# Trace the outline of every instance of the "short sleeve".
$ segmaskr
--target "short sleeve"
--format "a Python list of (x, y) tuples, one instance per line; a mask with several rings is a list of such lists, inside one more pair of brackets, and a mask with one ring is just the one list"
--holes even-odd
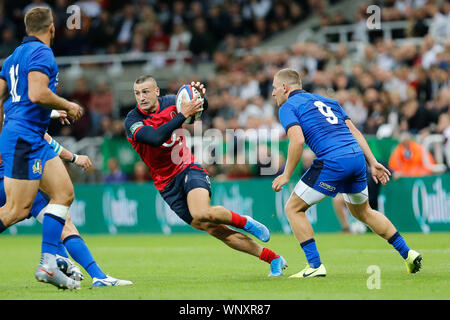
[(40, 46), (35, 50), (31, 53), (28, 66), (28, 72), (37, 71), (41, 72), (45, 74), (50, 78), (52, 73), (52, 67), (54, 63), (54, 57), (53, 53), (50, 48), (44, 46)]
[(286, 132), (287, 132), (290, 127), (294, 125), (300, 125), (299, 120), (292, 107), (292, 105), (288, 104), (284, 104), (279, 110), (279, 118), (282, 125)]
[(136, 133), (145, 126), (145, 125), (142, 120), (132, 116), (127, 116), (124, 123), (125, 128), (128, 138), (135, 140)]
[(343, 117), (344, 121), (348, 119), (350, 119), (350, 118), (343, 108), (338, 104), (340, 111)]

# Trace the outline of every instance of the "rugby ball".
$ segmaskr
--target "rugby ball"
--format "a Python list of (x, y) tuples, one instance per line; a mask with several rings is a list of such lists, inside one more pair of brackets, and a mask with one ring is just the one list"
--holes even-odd
[[(181, 103), (185, 98), (187, 102), (188, 101), (192, 100), (195, 95), (199, 95), (197, 99), (203, 103), (203, 99), (200, 95), (199, 91), (194, 87), (190, 85), (183, 85), (178, 91), (177, 95), (176, 96), (176, 107), (179, 114), (181, 111)], [(202, 112), (202, 111), (198, 112), (193, 116), (189, 117), (185, 120), (185, 123), (192, 124), (196, 120), (200, 119)]]

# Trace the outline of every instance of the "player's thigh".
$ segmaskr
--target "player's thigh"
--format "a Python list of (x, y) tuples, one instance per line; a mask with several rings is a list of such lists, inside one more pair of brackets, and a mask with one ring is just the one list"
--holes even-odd
[(209, 190), (199, 187), (190, 190), (187, 195), (187, 202), (189, 211), (194, 219), (200, 219), (204, 218), (207, 214), (208, 210), (210, 207), (210, 197)]
[(343, 195), (340, 193), (339, 193), (333, 198), (332, 199), (332, 203), (333, 207), (337, 208), (346, 206), (345, 205), (345, 201)]
[(188, 207), (189, 211), (194, 219), (208, 219), (209, 217), (208, 211), (210, 208), (210, 203), (211, 191), (210, 180), (208, 175), (206, 171), (199, 164), (195, 164), (190, 165), (188, 169), (186, 169), (185, 175), (183, 181), (184, 191), (186, 195)]
[(366, 216), (370, 214), (371, 210), (370, 206), (368, 202), (368, 192), (366, 187), (363, 191), (356, 193), (343, 194), (344, 199), (347, 206), (350, 212), (353, 216), (359, 220), (363, 221)]
[(287, 215), (294, 214), (300, 212), (304, 212), (311, 206), (301, 198), (294, 192), (292, 192), (285, 206), (285, 211)]
[(59, 157), (54, 157), (46, 162), (43, 172), (41, 181), (39, 186), (43, 191), (49, 195), (51, 203), (55, 203), (64, 205), (68, 206), (72, 203), (74, 196), (74, 189), (69, 175), (63, 163)]
[(291, 208), (299, 209), (305, 211), (311, 206), (324, 200), (328, 195), (321, 192), (312, 187), (304, 182), (302, 178), (295, 187), (287, 204)]
[(360, 204), (351, 204), (346, 202), (346, 204), (351, 214), (357, 219), (361, 221), (365, 221), (365, 219), (370, 213), (370, 207), (368, 203), (368, 201), (364, 202), (366, 203)]
[(6, 197), (6, 201), (5, 206), (11, 209), (25, 209), (29, 211), (31, 208), (37, 193), (39, 186), (39, 180), (26, 180), (4, 177), (4, 189)]

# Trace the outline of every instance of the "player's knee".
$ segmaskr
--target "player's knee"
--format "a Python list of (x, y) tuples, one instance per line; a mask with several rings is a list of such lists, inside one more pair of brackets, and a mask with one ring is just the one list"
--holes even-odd
[(202, 209), (196, 210), (196, 211), (193, 215), (194, 220), (201, 222), (214, 222), (216, 219), (215, 210), (216, 212), (217, 206), (210, 206), (210, 207)]
[(50, 195), (51, 200), (52, 199), (54, 203), (57, 203), (66, 206), (70, 206), (74, 200), (75, 197), (74, 192), (73, 186), (69, 187), (68, 186), (65, 190), (61, 190), (60, 192)]
[(363, 206), (365, 207), (361, 207), (356, 210), (351, 210), (352, 215), (357, 219), (362, 222), (365, 223), (370, 220), (370, 218), (374, 213), (370, 206)]
[(194, 218), (195, 219), (191, 222), (191, 226), (196, 229), (202, 231), (207, 231), (210, 224), (211, 223), (206, 222), (202, 222)]
[(299, 214), (306, 211), (307, 209), (307, 207), (300, 206), (292, 204), (289, 200), (284, 207), (287, 216), (291, 216)]
[(55, 216), (64, 220), (66, 220), (67, 217), (69, 213), (69, 206), (64, 205), (60, 204), (52, 203), (50, 204), (48, 204), (45, 208), (45, 212), (44, 217), (47, 213), (48, 214)]

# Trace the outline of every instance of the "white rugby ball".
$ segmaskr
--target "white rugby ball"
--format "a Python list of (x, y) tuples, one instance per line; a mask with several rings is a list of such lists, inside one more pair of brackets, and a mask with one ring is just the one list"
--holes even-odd
[[(200, 94), (196, 88), (191, 86), (192, 85), (183, 85), (178, 91), (177, 95), (176, 96), (176, 107), (179, 114), (181, 111), (181, 104), (184, 99), (186, 99), (186, 101), (191, 101), (196, 94), (198, 97), (197, 99), (203, 103), (203, 99)], [(186, 123), (191, 124), (196, 120), (200, 119), (202, 112), (203, 111), (199, 111), (194, 116), (188, 117), (185, 122)]]

